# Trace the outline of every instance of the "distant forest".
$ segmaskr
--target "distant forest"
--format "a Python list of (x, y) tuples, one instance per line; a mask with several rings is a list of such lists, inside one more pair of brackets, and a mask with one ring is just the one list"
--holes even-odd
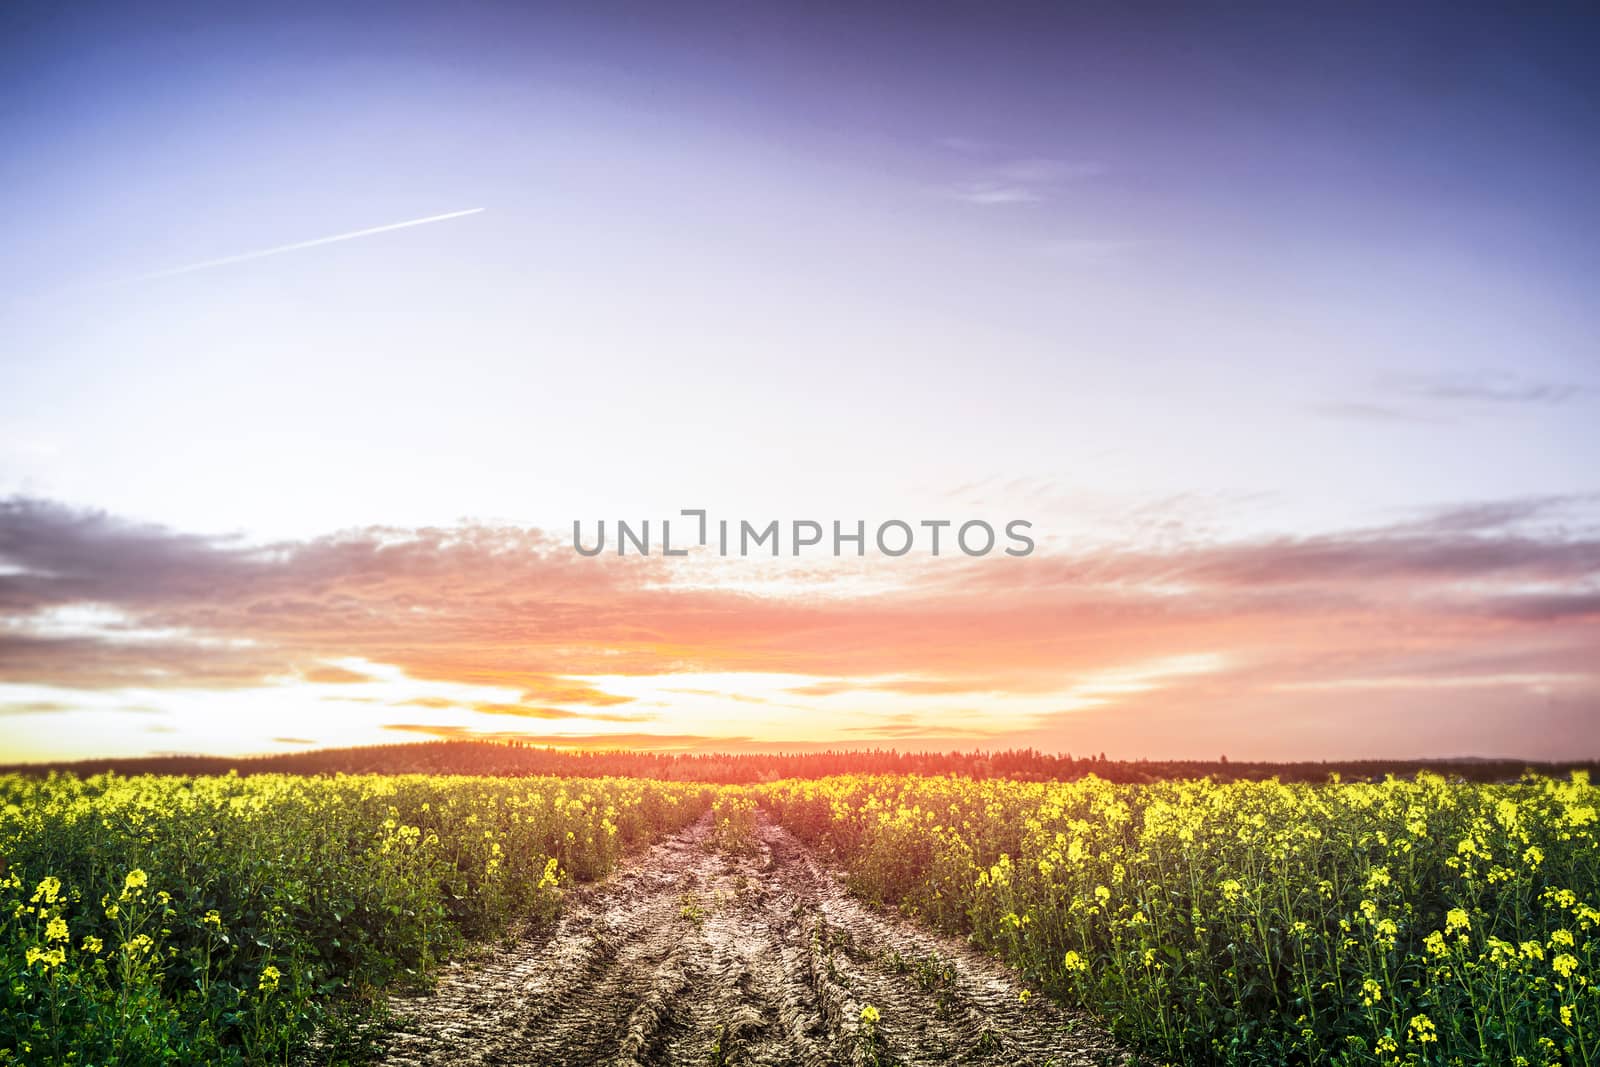
[(846, 774), (923, 774), (1039, 781), (1071, 781), (1091, 774), (1115, 782), (1148, 782), (1166, 779), (1209, 777), (1218, 781), (1277, 779), (1288, 782), (1323, 782), (1335, 773), (1345, 780), (1379, 780), (1390, 775), (1408, 777), (1427, 769), (1472, 782), (1515, 781), (1527, 772), (1564, 776), (1573, 770), (1597, 771), (1600, 761), (1542, 763), (1504, 759), (1275, 762), (1108, 760), (1103, 754), (1087, 757), (1023, 750), (917, 753), (878, 749), (775, 754), (682, 754), (630, 751), (569, 751), (514, 742), (441, 741), (334, 749), (251, 757), (163, 756), (4, 766), (0, 771), (41, 775), (57, 770), (83, 776), (104, 773), (185, 775), (282, 773), (297, 774), (450, 774), (492, 776), (612, 776), (734, 784)]

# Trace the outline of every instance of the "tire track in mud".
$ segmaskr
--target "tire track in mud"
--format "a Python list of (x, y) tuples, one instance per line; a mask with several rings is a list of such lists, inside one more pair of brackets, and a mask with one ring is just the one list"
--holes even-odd
[[(639, 854), (606, 881), (569, 892), (560, 917), (548, 927), (479, 964), (449, 967), (433, 995), (391, 999), (401, 1026), (387, 1041), (387, 1063), (396, 1067), (453, 1065), (662, 1067), (666, 1065), (862, 1065), (972, 1063), (1091, 1065), (1122, 1063), (1126, 1056), (1103, 1030), (1037, 996), (1024, 1001), (1013, 972), (989, 956), (851, 898), (837, 877), (786, 831), (763, 815), (753, 853), (735, 856), (713, 850), (709, 818)], [(860, 1017), (867, 1003), (877, 1008), (880, 1021), (869, 1029)]]

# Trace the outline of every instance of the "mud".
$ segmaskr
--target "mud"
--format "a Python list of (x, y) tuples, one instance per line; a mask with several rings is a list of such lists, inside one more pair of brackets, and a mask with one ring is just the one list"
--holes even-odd
[[(991, 958), (852, 899), (834, 874), (784, 830), (763, 817), (752, 854), (735, 856), (713, 850), (707, 820), (653, 847), (603, 883), (572, 891), (556, 923), (479, 963), (451, 967), (433, 994), (392, 1001), (400, 1026), (386, 1044), (389, 1065), (830, 1065), (987, 1063), (1077, 1065), (1123, 1063), (1125, 1056), (1101, 1029), (1037, 996), (1025, 998), (1013, 973)], [(880, 1013), (875, 1026), (862, 1021), (869, 1003)]]

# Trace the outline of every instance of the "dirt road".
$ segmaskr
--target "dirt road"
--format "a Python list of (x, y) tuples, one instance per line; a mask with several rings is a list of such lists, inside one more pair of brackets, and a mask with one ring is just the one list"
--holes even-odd
[[(392, 1002), (404, 1025), (387, 1044), (389, 1065), (493, 1065), (922, 1064), (968, 1062), (1075, 1065), (1123, 1063), (1123, 1056), (1103, 1031), (1036, 996), (1023, 1001), (1021, 988), (1004, 966), (956, 942), (860, 904), (786, 831), (763, 818), (754, 855), (734, 856), (712, 850), (707, 820), (643, 852), (605, 882), (571, 892), (555, 925), (484, 962), (447, 969), (436, 993)], [(876, 1025), (861, 1018), (867, 1004), (878, 1010)]]

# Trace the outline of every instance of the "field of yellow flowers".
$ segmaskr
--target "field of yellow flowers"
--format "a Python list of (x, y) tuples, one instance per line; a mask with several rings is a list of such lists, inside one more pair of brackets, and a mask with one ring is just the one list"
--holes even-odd
[(451, 950), (556, 912), (562, 883), (605, 876), (629, 849), (673, 834), (710, 813), (710, 841), (731, 855), (751, 852), (758, 820), (771, 819), (845, 867), (852, 891), (995, 950), (1051, 996), (1099, 1014), (1127, 1044), (1174, 1064), (1600, 1064), (1600, 791), (1581, 776), (1476, 786), (1425, 774), (1412, 781), (1313, 785), (1195, 780), (1129, 785), (859, 775), (740, 788), (617, 779), (428, 776), (0, 778), (0, 1064), (284, 1063), (357, 1057), (389, 989), (414, 983)]
[(1137, 785), (865, 776), (774, 783), (759, 790), (786, 828), (845, 863), (855, 891), (947, 929), (966, 932), (1012, 961), (1053, 996), (1097, 1012), (1128, 1042), (1173, 1063), (1592, 1065), (1600, 1061), (1600, 791), (1579, 774), (1567, 782), (1530, 778), (1517, 785), (1455, 785), (1440, 777), (1314, 786), (1196, 780)]
[(513, 918), (535, 918), (555, 908), (559, 883), (605, 875), (625, 849), (691, 824), (710, 808), (713, 787), (616, 779), (497, 779), (431, 776), (309, 778), (274, 776), (0, 779), (0, 1064), (205, 1064), (297, 1062), (314, 1032), (324, 1044), (341, 1040), (341, 1010), (362, 1019), (377, 991), (426, 972), (433, 960), (464, 942), (501, 932)]

